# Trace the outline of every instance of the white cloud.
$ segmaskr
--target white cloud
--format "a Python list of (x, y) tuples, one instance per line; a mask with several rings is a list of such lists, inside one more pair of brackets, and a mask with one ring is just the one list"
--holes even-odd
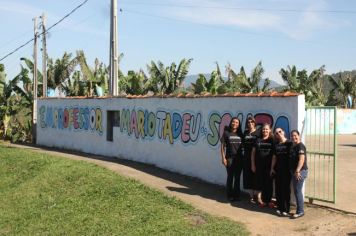
[(296, 21), (289, 21), (290, 25), (286, 24), (284, 25), (284, 29), (281, 29), (292, 38), (296, 39), (300, 39), (302, 40), (310, 38), (316, 31), (325, 30), (331, 24), (327, 18), (317, 11), (323, 10), (327, 10), (327, 5), (325, 1), (320, 0), (318, 1), (312, 1), (309, 6), (306, 7), (304, 11), (299, 17), (294, 20)]
[[(46, 9), (42, 9), (35, 6), (22, 3), (14, 1), (2, 1), (0, 5), (0, 12), (5, 12), (14, 13), (18, 15), (30, 16), (33, 17), (42, 15), (42, 13), (46, 12), (47, 22), (47, 27), (48, 27), (63, 17), (63, 16), (69, 12), (63, 12), (61, 16), (52, 13), (47, 11)], [(85, 23), (94, 16), (92, 15), (81, 20), (74, 20), (69, 17), (55, 27), (53, 28), (52, 32), (55, 33), (56, 31), (65, 30), (73, 32), (85, 33), (95, 35), (104, 36), (108, 36), (107, 30), (97, 30)], [(101, 14), (98, 11), (95, 15), (96, 15)]]
[[(163, 14), (167, 16), (176, 18), (176, 19), (188, 21), (201, 24), (212, 25), (220, 25), (242, 27), (247, 28), (262, 29), (266, 27), (270, 28), (279, 25), (280, 17), (277, 15), (260, 11), (247, 11), (235, 9), (229, 9), (225, 8), (233, 5), (224, 4), (220, 1), (201, 0), (199, 1), (183, 1), (186, 3), (179, 5), (191, 6), (195, 7), (175, 8), (169, 8), (169, 11), (165, 11)], [(235, 3), (233, 6), (240, 7)]]
[[(304, 40), (312, 38), (315, 34), (321, 31), (339, 27), (341, 25), (347, 25), (348, 23), (344, 21), (335, 19), (331, 16), (317, 11), (324, 10), (330, 10), (329, 4), (324, 0), (305, 1), (297, 3), (293, 1), (285, 1), (282, 5), (280, 1), (271, 0), (264, 2), (249, 1), (248, 3), (241, 1), (234, 1), (228, 0), (224, 1), (210, 0), (182, 0), (178, 5), (176, 1), (172, 1), (168, 4), (187, 7), (170, 7), (161, 12), (164, 16), (199, 24), (215, 26), (230, 26), (244, 29), (248, 29), (266, 32), (267, 31), (279, 32), (291, 38), (298, 40)], [(291, 12), (260, 10), (258, 9), (287, 9), (302, 10), (299, 12)]]
[(17, 14), (34, 16), (41, 14), (43, 10), (39, 8), (34, 7), (30, 5), (16, 2), (4, 1), (0, 4), (0, 13), (1, 11), (8, 12)]

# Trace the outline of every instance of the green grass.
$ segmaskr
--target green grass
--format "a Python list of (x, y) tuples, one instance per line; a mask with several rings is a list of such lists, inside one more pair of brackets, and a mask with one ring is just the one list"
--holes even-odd
[(136, 181), (118, 175), (108, 170), (89, 163), (51, 156), (23, 149), (7, 147), (0, 145), (0, 235), (154, 235), (158, 234), (171, 235), (199, 235), (203, 234), (216, 235), (248, 235), (246, 228), (225, 218), (214, 217), (199, 211), (187, 204), (174, 198), (167, 196)]

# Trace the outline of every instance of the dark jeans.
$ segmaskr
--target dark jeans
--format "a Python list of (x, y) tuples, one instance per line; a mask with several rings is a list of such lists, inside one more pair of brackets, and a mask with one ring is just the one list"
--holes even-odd
[(276, 173), (275, 186), (277, 206), (278, 210), (289, 213), (290, 211), (290, 199), (291, 189), (290, 185), (291, 181), (291, 174), (288, 170), (277, 170)]
[(300, 173), (302, 178), (300, 179), (302, 180), (297, 180), (294, 173), (290, 173), (292, 174), (292, 180), (293, 188), (296, 200), (297, 208), (297, 209), (296, 213), (299, 214), (303, 213), (304, 215), (304, 197), (302, 191), (302, 187), (303, 189), (304, 182), (307, 177), (308, 171), (306, 170), (301, 170)]
[(242, 170), (242, 160), (239, 158), (227, 158), (227, 162), (228, 162), (226, 167), (227, 173), (226, 189), (228, 198), (239, 198), (241, 190), (240, 189), (240, 178)]

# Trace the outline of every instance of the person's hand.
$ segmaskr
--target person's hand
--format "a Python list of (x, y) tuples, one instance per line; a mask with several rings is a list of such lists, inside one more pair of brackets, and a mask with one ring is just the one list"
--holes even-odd
[(276, 173), (274, 169), (272, 168), (270, 172), (270, 176), (273, 177), (275, 174)]
[(222, 163), (226, 168), (227, 164), (227, 159), (226, 158), (222, 158)]
[(256, 167), (257, 166), (253, 165), (251, 167), (252, 172), (255, 173), (256, 171)]
[(301, 172), (295, 172), (295, 177), (299, 182), (302, 178), (302, 177), (300, 173)]

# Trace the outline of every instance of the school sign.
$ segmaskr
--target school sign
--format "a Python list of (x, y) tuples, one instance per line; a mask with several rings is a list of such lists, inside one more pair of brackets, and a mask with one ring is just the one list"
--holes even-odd
[(158, 97), (140, 98), (113, 97), (109, 98), (76, 98), (40, 99), (38, 103), (37, 144), (46, 146), (77, 150), (94, 154), (113, 156), (156, 165), (162, 168), (202, 179), (209, 182), (220, 184), (224, 184), (226, 174), (220, 160), (220, 145), (219, 140), (225, 126), (229, 124), (232, 117), (239, 117), (244, 129), (247, 117), (253, 116), (258, 124), (269, 123), (274, 127), (282, 127), (288, 135), (292, 129), (302, 129), (305, 111), (304, 96), (295, 94), (267, 94), (263, 95), (208, 97), (174, 97), (162, 98)]

